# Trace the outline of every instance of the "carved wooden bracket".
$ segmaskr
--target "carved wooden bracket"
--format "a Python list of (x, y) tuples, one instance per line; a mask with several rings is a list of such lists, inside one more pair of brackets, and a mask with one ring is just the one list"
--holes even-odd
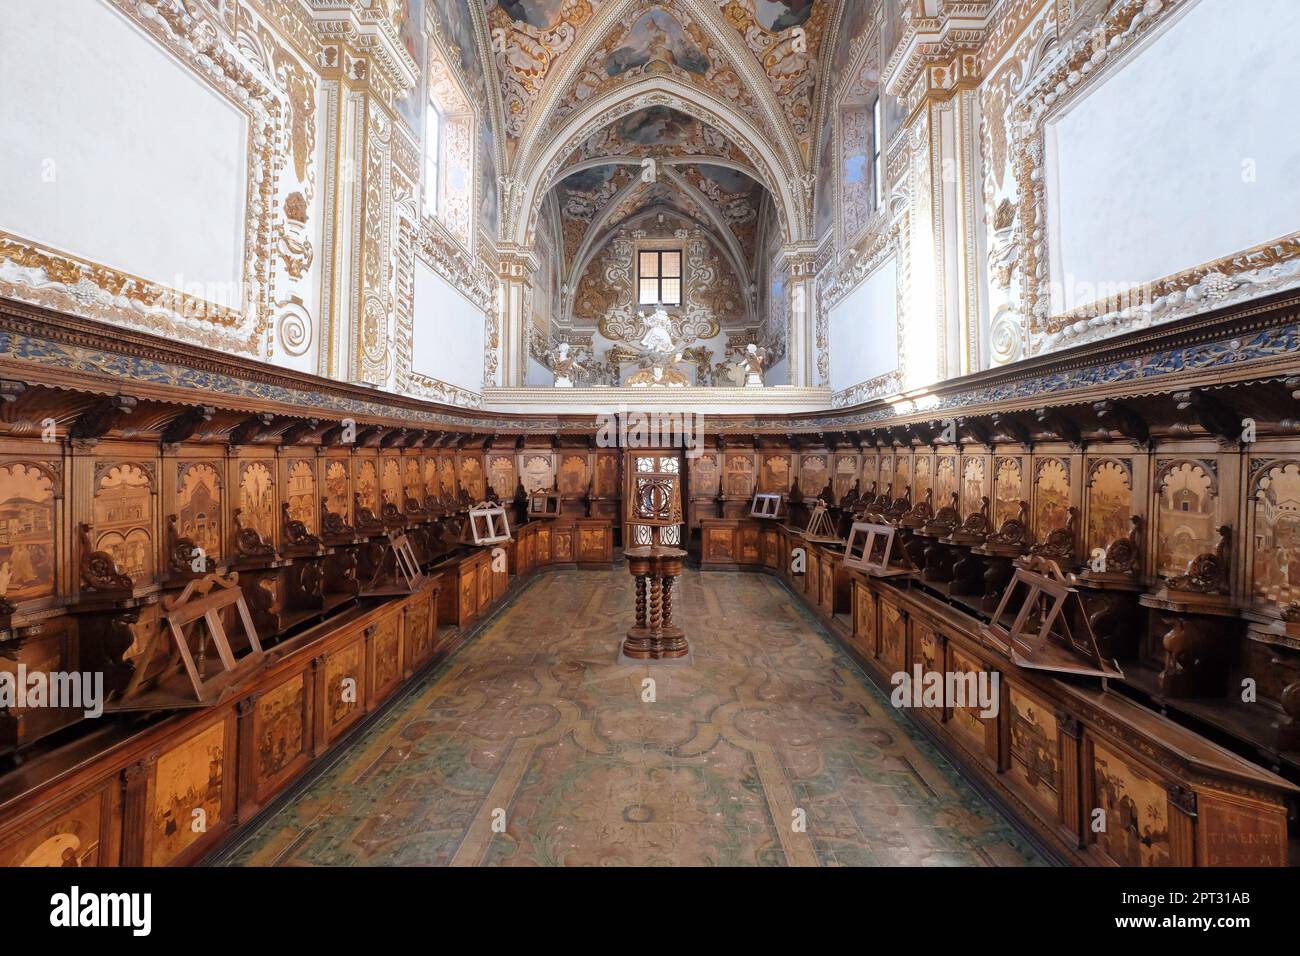
[(1235, 414), (1228, 405), (1205, 389), (1177, 391), (1172, 396), (1178, 410), (1190, 414), (1196, 423), (1209, 434), (1224, 442), (1240, 442), (1243, 427), (1241, 416)]
[(320, 424), (320, 420), (316, 418), (308, 418), (297, 421), (286, 428), (281, 436), (281, 445), (288, 446), (296, 444), (304, 437), (318, 428)]
[(164, 430), (161, 436), (161, 444), (167, 445), (176, 444), (185, 441), (193, 436), (200, 425), (211, 421), (215, 414), (215, 406), (200, 405), (187, 409), (171, 421)]
[(116, 395), (104, 399), (82, 412), (71, 425), (68, 432), (69, 437), (75, 440), (86, 442), (96, 441), (117, 426), (123, 418), (131, 413), (139, 403), (136, 398), (123, 395)]
[(1042, 408), (1035, 411), (1036, 419), (1042, 428), (1053, 437), (1077, 448), (1081, 445), (1081, 433), (1079, 427), (1059, 410), (1055, 409)]
[(271, 426), (275, 417), (272, 413), (259, 413), (246, 420), (232, 430), (229, 441), (233, 447), (250, 443)]
[(1102, 429), (1109, 436), (1117, 435), (1139, 444), (1147, 442), (1149, 435), (1149, 429), (1144, 419), (1131, 409), (1114, 400), (1108, 400), (1093, 402), (1093, 410), (1099, 421)]

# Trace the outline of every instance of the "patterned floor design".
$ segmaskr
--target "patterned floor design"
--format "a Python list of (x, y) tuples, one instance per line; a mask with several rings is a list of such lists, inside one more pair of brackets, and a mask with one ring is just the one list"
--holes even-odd
[[(618, 569), (544, 574), (473, 641), (374, 726), (337, 763), (284, 808), (255, 828), (224, 861), (240, 865), (1036, 865), (1044, 862), (992, 806), (965, 784), (943, 757), (905, 722), (777, 582), (759, 574), (686, 572), (678, 601), (695, 653), (691, 667), (619, 666), (614, 659), (632, 607), (630, 574)], [(645, 677), (655, 680), (655, 702), (642, 701)]]

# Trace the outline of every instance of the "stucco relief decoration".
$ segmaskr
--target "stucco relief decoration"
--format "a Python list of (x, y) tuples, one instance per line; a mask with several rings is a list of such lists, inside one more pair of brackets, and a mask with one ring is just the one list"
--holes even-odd
[(809, 156), (813, 131), (813, 104), (821, 47), (833, 4), (816, 0), (715, 0), (727, 22), (741, 34), (746, 45), (761, 64), (802, 148), (805, 162)]
[(490, 5), (488, 21), (493, 53), (498, 70), (507, 141), (511, 149), (521, 135), (550, 73), (558, 60), (574, 46), (580, 36), (580, 28), (587, 24), (603, 5), (604, 0), (504, 0)]

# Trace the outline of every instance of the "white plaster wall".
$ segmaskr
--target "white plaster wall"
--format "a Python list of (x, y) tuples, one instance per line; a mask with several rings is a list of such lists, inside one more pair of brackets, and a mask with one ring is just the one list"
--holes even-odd
[(890, 257), (833, 308), (828, 314), (830, 373), (830, 387), (834, 393), (893, 371), (898, 367), (897, 326), (897, 268), (894, 258)]
[(248, 121), (235, 107), (101, 0), (5, 0), (0, 45), (0, 228), (61, 251), (232, 307), (241, 307)]
[(1294, 53), (1300, 34), (1300, 3), (1290, 0), (1200, 0), (1046, 126), (1047, 178), (1053, 314), (1117, 293), (1120, 283), (1146, 283), (1300, 230), (1300, 127), (1287, 107), (1300, 83), (1300, 58)]
[(412, 363), (414, 371), (477, 393), (482, 391), (484, 379), (485, 349), (485, 314), (423, 262), (417, 259), (415, 270), (413, 343), (412, 348)]

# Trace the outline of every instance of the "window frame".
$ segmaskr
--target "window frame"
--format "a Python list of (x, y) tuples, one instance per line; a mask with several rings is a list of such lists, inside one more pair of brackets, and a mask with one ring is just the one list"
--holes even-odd
[(873, 191), (874, 205), (877, 210), (881, 207), (883, 200), (882, 150), (883, 124), (883, 96), (877, 95), (872, 108), (873, 120), (872, 161)]
[[(639, 306), (658, 305), (673, 307), (681, 307), (684, 296), (684, 254), (682, 248), (645, 248), (637, 250), (637, 298)], [(666, 277), (668, 281), (675, 281), (679, 284), (676, 300), (671, 302), (665, 301), (663, 285)], [(664, 277), (664, 259), (665, 255), (675, 255), (677, 259), (677, 275)], [(656, 264), (655, 276), (646, 276), (643, 271), (643, 258), (647, 255), (654, 255)], [(644, 284), (647, 280), (654, 282), (657, 298), (654, 302), (646, 302), (643, 294)]]
[(424, 197), (423, 208), (426, 215), (437, 217), (441, 211), (441, 189), (443, 170), (444, 127), (445, 117), (432, 96), (427, 101), (424, 144)]

